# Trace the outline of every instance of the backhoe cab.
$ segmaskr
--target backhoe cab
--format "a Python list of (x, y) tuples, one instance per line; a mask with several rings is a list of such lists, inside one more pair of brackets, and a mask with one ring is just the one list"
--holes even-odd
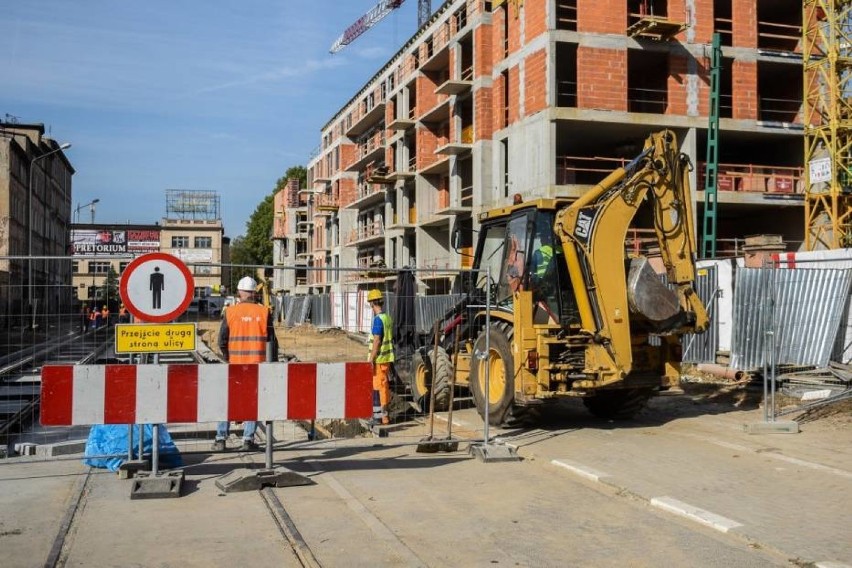
[[(488, 329), (483, 309), (458, 309), (445, 320), (441, 338), (442, 352), (459, 345), (455, 370), (458, 385), (468, 382), (480, 414), (484, 417), (487, 404), (491, 424), (512, 423), (534, 417), (543, 404), (565, 397), (580, 397), (595, 416), (617, 419), (633, 417), (655, 393), (677, 383), (680, 359), (679, 334), (704, 331), (708, 315), (694, 290), (695, 250), (688, 173), (690, 165), (687, 157), (678, 151), (675, 135), (669, 130), (649, 136), (642, 153), (628, 165), (618, 169), (576, 201), (565, 198), (539, 199), (483, 213), (468, 297), (481, 306), (487, 293), (492, 307)], [(665, 285), (643, 257), (626, 254), (626, 235), (637, 214), (655, 231), (669, 285)], [(485, 383), (486, 367), (490, 373), (488, 389)]]

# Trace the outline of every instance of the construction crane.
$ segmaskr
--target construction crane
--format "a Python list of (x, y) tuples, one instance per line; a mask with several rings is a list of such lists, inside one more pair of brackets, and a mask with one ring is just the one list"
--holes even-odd
[[(392, 11), (398, 8), (403, 4), (404, 0), (381, 0), (378, 4), (346, 29), (330, 48), (330, 53), (336, 53), (348, 45), (380, 21)], [(431, 0), (418, 0), (418, 28), (422, 27), (431, 15)]]
[(849, 81), (852, 73), (852, 0), (803, 0), (803, 8), (804, 118), (805, 248), (810, 250), (852, 247), (852, 86)]

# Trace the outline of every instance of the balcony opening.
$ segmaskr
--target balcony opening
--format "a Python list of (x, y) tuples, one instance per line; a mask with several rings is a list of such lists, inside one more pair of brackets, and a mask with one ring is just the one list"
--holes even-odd
[(458, 109), (458, 113), (461, 120), (461, 131), (460, 142), (464, 144), (472, 144), (474, 140), (473, 103), (473, 97), (468, 97), (456, 102)]
[(801, 40), (802, 4), (799, 0), (757, 0), (757, 28), (758, 38), (757, 45), (759, 49), (788, 52), (795, 52)]
[(509, 196), (510, 188), (510, 181), (509, 176), (510, 172), (509, 167), (509, 139), (506, 138), (500, 141), (501, 149), (501, 155), (500, 157), (502, 165), (502, 188), (503, 197), (506, 198)]
[(632, 50), (628, 51), (628, 74), (627, 81), (628, 111), (645, 113), (664, 114), (667, 108), (669, 65), (668, 54), (642, 50)]
[(577, 44), (565, 43), (557, 43), (556, 56), (556, 106), (561, 107), (577, 107)]
[[(719, 147), (719, 159), (717, 179), (719, 191), (774, 193), (803, 193), (803, 176), (801, 142), (797, 137), (784, 137), (758, 144), (747, 134), (727, 136)], [(700, 187), (704, 188), (705, 164), (699, 161), (697, 170)], [(699, 156), (706, 156), (706, 135), (699, 138)]]
[(732, 0), (714, 0), (713, 4), (714, 26), (714, 31), (720, 34), (721, 45), (726, 46), (733, 46), (732, 15)]
[(556, 7), (555, 11), (556, 21), (556, 29), (560, 30), (577, 31), (577, 0), (556, 0)]
[(733, 58), (723, 57), (721, 61), (720, 82), (719, 114), (720, 118), (733, 118), (733, 82), (732, 78)]
[(473, 80), (473, 68), (474, 64), (473, 49), (473, 43), (472, 38), (469, 36), (460, 41), (460, 59), (461, 67), (460, 74), (460, 79), (464, 81), (469, 81)]
[(796, 65), (758, 61), (758, 120), (779, 123), (790, 123), (801, 122), (802, 92), (801, 67)]
[(407, 151), (407, 162), (404, 163), (407, 167), (406, 172), (415, 172), (417, 168), (417, 152), (416, 137), (412, 134), (405, 137), (405, 144)]
[(417, 223), (418, 218), (417, 214), (415, 185), (412, 183), (407, 183), (403, 190), (404, 199), (407, 204), (407, 223), (413, 225)]
[(408, 117), (411, 121), (416, 119), (417, 105), (417, 101), (416, 88), (412, 85), (406, 89), (408, 96)]
[(460, 184), (460, 205), (463, 207), (472, 207), (473, 203), (473, 171), (472, 158), (470, 156), (460, 159), (457, 163), (457, 168)]
[(501, 126), (505, 128), (509, 125), (509, 104), (510, 90), (508, 69), (501, 72), (502, 94), (502, 112), (501, 114), (502, 122)]

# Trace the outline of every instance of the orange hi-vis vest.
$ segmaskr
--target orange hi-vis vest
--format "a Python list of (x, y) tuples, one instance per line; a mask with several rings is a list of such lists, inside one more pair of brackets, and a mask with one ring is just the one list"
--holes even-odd
[(268, 317), (268, 310), (263, 306), (252, 303), (239, 303), (230, 307), (225, 314), (228, 327), (228, 354), (230, 363), (257, 363), (266, 361), (266, 349)]

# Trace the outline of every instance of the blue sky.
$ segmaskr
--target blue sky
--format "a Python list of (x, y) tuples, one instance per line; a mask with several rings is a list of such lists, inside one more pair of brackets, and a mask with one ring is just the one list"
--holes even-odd
[[(74, 144), (66, 153), (77, 171), (73, 183), (73, 206), (99, 198), (95, 222), (153, 223), (164, 216), (166, 188), (218, 190), (226, 233), (230, 238), (243, 234), (250, 214), (289, 166), (306, 164), (312, 150), (320, 144), (320, 128), (355, 94), (416, 30), (416, 0), (409, 0), (351, 45), (332, 57), (327, 50), (344, 29), (375, 5), (378, 0), (207, 0), (147, 0), (139, 3), (110, 0), (29, 0), (4, 3), (0, 52), (0, 120), (8, 113), (24, 123), (44, 123), (53, 139)], [(90, 218), (88, 208), (80, 214), (83, 222)]]

